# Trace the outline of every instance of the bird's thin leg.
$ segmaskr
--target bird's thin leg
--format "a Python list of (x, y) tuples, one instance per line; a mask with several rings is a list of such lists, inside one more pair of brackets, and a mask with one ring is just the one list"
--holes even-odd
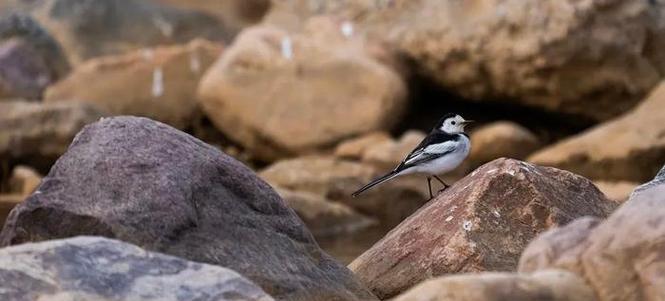
[(438, 176), (434, 175), (433, 177), (437, 179), (444, 187), (441, 191), (442, 191), (450, 187), (450, 186), (440, 179)]
[(428, 184), (428, 186), (430, 198), (431, 200), (433, 197), (431, 185), (431, 177), (428, 176), (427, 178)]

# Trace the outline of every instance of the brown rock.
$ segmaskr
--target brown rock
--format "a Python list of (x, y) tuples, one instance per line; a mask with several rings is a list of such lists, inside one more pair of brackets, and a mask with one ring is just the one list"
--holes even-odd
[(278, 300), (311, 301), (346, 300), (376, 300), (374, 296), (356, 280), (352, 273), (322, 250), (302, 222), (269, 185), (257, 177), (249, 168), (213, 147), (189, 135), (164, 124), (143, 117), (110, 117), (87, 126), (78, 134), (64, 155), (60, 157), (34, 193), (12, 211), (0, 235), (0, 247), (38, 241), (86, 235), (111, 237), (154, 251), (198, 262), (231, 268), (254, 282)]
[(665, 109), (665, 83), (659, 85), (638, 107), (616, 119), (599, 125), (585, 132), (557, 143), (534, 154), (528, 160), (538, 164), (552, 166), (572, 171), (597, 180), (644, 182), (652, 178), (665, 160)]
[(488, 273), (459, 275), (436, 278), (418, 285), (393, 300), (396, 301), (420, 301), (424, 300), (431, 301), (496, 301), (511, 300), (520, 301), (591, 301), (596, 300), (592, 290), (584, 283), (583, 279), (573, 273), (557, 270), (548, 270), (535, 273), (531, 275), (508, 273)]
[(357, 198), (352, 198), (350, 194), (379, 174), (377, 169), (371, 165), (328, 157), (315, 157), (311, 156), (301, 158), (279, 161), (260, 172), (260, 176), (273, 185), (299, 192), (311, 193), (334, 202), (340, 202), (354, 209), (363, 214), (377, 218), (382, 224), (389, 227), (397, 224), (427, 202), (427, 188), (425, 180), (419, 176), (395, 179), (363, 194)]
[(78, 103), (50, 103), (46, 104), (20, 101), (0, 102), (0, 153), (0, 157), (4, 164), (10, 167), (17, 164), (28, 164), (41, 170), (48, 170), (58, 157), (64, 153), (77, 132), (86, 124), (97, 120), (102, 116), (102, 112), (90, 105)]
[(341, 143), (335, 148), (334, 155), (339, 158), (346, 159), (358, 160), (362, 159), (363, 155), (367, 150), (369, 148), (375, 145), (390, 142), (391, 138), (389, 134), (385, 132), (373, 132), (359, 137), (346, 140)]
[(115, 56), (110, 56), (91, 59), (74, 70), (70, 76), (48, 89), (45, 96), (47, 102), (69, 101), (73, 99), (91, 103), (114, 115), (135, 115), (149, 117), (166, 123), (178, 128), (183, 129), (192, 124), (193, 119), (200, 113), (196, 97), (196, 90), (200, 79), (205, 71), (221, 53), (221, 45), (202, 40), (196, 40), (184, 46), (168, 46), (151, 49), (145, 49)]
[(659, 50), (665, 47), (664, 25), (661, 21), (664, 15), (665, 5), (657, 1), (600, 0), (583, 1), (571, 0), (530, 1), (526, 2), (509, 0), (487, 1), (398, 0), (384, 1), (328, 1), (282, 0), (275, 4), (275, 11), (265, 18), (279, 25), (298, 27), (298, 16), (303, 19), (316, 14), (335, 14), (355, 22), (356, 30), (387, 39), (394, 48), (415, 62), (417, 71), (426, 74), (445, 88), (469, 99), (483, 100), (498, 99), (558, 112), (569, 113), (599, 120), (603, 120), (619, 114), (636, 104), (660, 79), (665, 67), (665, 58)]
[(196, 38), (200, 38), (217, 41), (230, 39), (231, 35), (216, 18), (207, 14), (190, 10), (177, 8), (148, 1), (136, 0), (112, 0), (98, 1), (76, 0), (44, 0), (38, 2), (31, 14), (50, 32), (61, 45), (70, 63), (77, 65), (93, 57), (113, 55), (159, 45), (184, 44)]
[(277, 192), (298, 215), (303, 221), (315, 237), (322, 237), (347, 233), (355, 232), (376, 224), (376, 220), (369, 218), (342, 204), (330, 201), (316, 194), (303, 191), (296, 191), (284, 189), (276, 187)]
[(639, 184), (631, 182), (623, 181), (614, 182), (606, 181), (594, 181), (594, 184), (611, 200), (621, 203), (625, 202), (629, 197), (632, 192)]
[[(576, 221), (568, 226), (545, 233), (531, 243), (521, 258), (519, 270), (525, 272), (551, 268), (561, 268), (570, 270), (583, 277), (593, 290), (600, 301), (649, 301), (662, 300), (665, 295), (665, 277), (663, 271), (665, 264), (665, 223), (662, 222), (665, 217), (665, 207), (661, 205), (665, 200), (665, 167), (654, 180), (637, 188), (625, 203), (603, 222), (584, 219)], [(567, 247), (562, 245), (562, 241), (567, 242)]]
[(394, 168), (425, 138), (426, 134), (420, 131), (412, 130), (406, 132), (397, 140), (392, 140), (381, 143), (370, 145), (364, 153), (363, 152), (362, 160), (366, 162), (377, 164), (381, 166)]
[(528, 242), (538, 233), (552, 227), (565, 224), (577, 217), (586, 215), (606, 216), (614, 206), (589, 180), (562, 170), (535, 166), (524, 162), (508, 159), (498, 159), (481, 167), (442, 193), (395, 228), (389, 234), (349, 265), (358, 278), (380, 298), (391, 297), (428, 278), (451, 273), (489, 271), (510, 271), (516, 268), (519, 255)]
[(252, 24), (259, 22), (271, 6), (271, 0), (231, 0), (221, 1), (199, 0), (157, 0), (157, 2), (168, 4), (174, 6), (190, 9), (214, 15), (227, 27), (234, 32)]
[(204, 111), (220, 130), (262, 159), (269, 161), (330, 146), (348, 137), (379, 130), (389, 129), (399, 118), (405, 107), (405, 87), (400, 77), (392, 69), (378, 61), (361, 38), (342, 34), (336, 21), (328, 18), (317, 18), (308, 22), (308, 26), (301, 33), (291, 34), (278, 28), (262, 26), (249, 29), (239, 35), (234, 43), (208, 72), (201, 82), (199, 94)]
[(16, 166), (13, 170), (11, 176), (9, 180), (9, 189), (11, 193), (16, 193), (22, 195), (26, 197), (35, 191), (35, 190), (42, 180), (42, 176), (35, 170), (29, 167), (25, 166)]
[(468, 161), (473, 168), (496, 159), (504, 157), (522, 160), (539, 148), (541, 145), (537, 137), (527, 129), (515, 123), (508, 121), (499, 121), (485, 125), (474, 130), (470, 136), (472, 147)]

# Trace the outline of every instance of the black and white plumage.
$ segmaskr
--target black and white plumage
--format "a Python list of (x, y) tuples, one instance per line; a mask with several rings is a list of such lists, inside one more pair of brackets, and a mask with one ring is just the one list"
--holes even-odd
[(432, 130), (414, 150), (408, 154), (404, 160), (394, 169), (390, 172), (372, 181), (352, 194), (354, 197), (367, 190), (375, 186), (402, 175), (417, 173), (426, 174), (427, 176), (430, 198), (433, 197), (431, 187), (431, 178), (433, 177), (444, 185), (444, 189), (449, 186), (436, 176), (451, 171), (461, 164), (463, 160), (467, 157), (471, 147), (468, 135), (464, 131), (464, 127), (472, 121), (466, 120), (457, 114), (448, 114), (441, 118)]

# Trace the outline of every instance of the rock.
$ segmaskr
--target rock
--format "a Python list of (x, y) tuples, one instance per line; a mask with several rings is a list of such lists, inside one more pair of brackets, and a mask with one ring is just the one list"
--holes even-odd
[(367, 251), (349, 265), (359, 279), (381, 299), (389, 298), (428, 278), (447, 274), (486, 271), (513, 271), (517, 266), (519, 255), (530, 240), (546, 229), (567, 223), (578, 217), (587, 215), (604, 217), (615, 207), (614, 203), (610, 201), (587, 179), (562, 170), (537, 166), (511, 159), (498, 159), (481, 167), (440, 194), (408, 218)]
[(0, 249), (0, 298), (7, 300), (25, 301), (32, 300), (86, 301), (91, 300), (216, 300), (270, 301), (274, 300), (255, 284), (234, 271), (223, 267), (189, 261), (174, 257), (146, 251), (131, 244), (99, 237), (79, 237), (68, 239), (28, 244)]
[(80, 235), (98, 235), (126, 241), (147, 249), (199, 262), (219, 265), (233, 269), (255, 282), (278, 300), (376, 300), (371, 294), (357, 282), (352, 273), (321, 250), (301, 221), (279, 196), (244, 165), (197, 139), (164, 124), (144, 118), (132, 117), (107, 118), (86, 127), (78, 134), (65, 154), (57, 161), (36, 192), (12, 211), (0, 236), (0, 246)]
[[(11, 13), (0, 15), (0, 41), (16, 40), (22, 47), (29, 48), (30, 54), (33, 59), (32, 63), (39, 65), (44, 64), (48, 70), (48, 79), (52, 81), (58, 80), (66, 75), (70, 70), (70, 65), (59, 44), (40, 24), (27, 14), (18, 12)], [(36, 54), (39, 56), (32, 56)]]
[(376, 220), (369, 218), (342, 204), (330, 201), (316, 194), (302, 191), (296, 191), (277, 188), (276, 191), (298, 215), (303, 221), (315, 237), (323, 237), (355, 232), (376, 224)]
[(342, 35), (336, 21), (326, 18), (316, 18), (310, 21), (302, 33), (290, 34), (276, 27), (260, 26), (243, 31), (220, 59), (205, 75), (199, 87), (199, 95), (204, 111), (218, 128), (258, 157), (267, 161), (310, 152), (333, 145), (346, 138), (374, 131), (390, 129), (399, 119), (406, 106), (406, 88), (401, 78), (393, 69), (380, 62), (361, 38)]
[(18, 194), (0, 194), (0, 225), (4, 225), (6, 219), (12, 209), (18, 204), (24, 200), (25, 196)]
[(499, 121), (485, 125), (474, 130), (470, 136), (472, 147), (468, 160), (469, 164), (474, 168), (490, 161), (504, 157), (521, 160), (541, 147), (539, 140), (532, 132), (516, 123), (508, 121)]
[(665, 113), (662, 109), (665, 104), (665, 83), (660, 85), (636, 108), (616, 119), (599, 125), (580, 134), (564, 140), (552, 146), (547, 147), (531, 156), (527, 159), (537, 164), (552, 166), (572, 171), (596, 180), (642, 182), (648, 181), (658, 172), (658, 168), (665, 162)]
[(35, 170), (29, 167), (25, 166), (16, 166), (13, 170), (11, 176), (9, 180), (9, 187), (10, 192), (19, 194), (25, 197), (33, 193), (42, 180), (42, 176)]
[[(540, 236), (532, 242), (524, 252), (520, 261), (519, 269), (522, 273), (551, 268), (560, 268), (572, 271), (583, 277), (593, 290), (599, 301), (621, 300), (626, 301), (650, 301), (661, 300), (665, 293), (665, 275), (662, 271), (665, 264), (664, 254), (665, 226), (662, 222), (665, 216), (665, 209), (662, 205), (665, 200), (665, 167), (652, 182), (640, 187), (633, 192), (629, 200), (604, 221), (584, 219), (575, 222), (566, 227), (552, 230)], [(568, 245), (562, 245), (563, 240)]]
[(103, 113), (97, 109), (89, 105), (77, 103), (51, 103), (47, 104), (19, 101), (0, 102), (0, 153), (0, 157), (8, 167), (18, 164), (28, 164), (43, 171), (48, 170), (58, 157), (64, 153), (77, 132), (85, 125), (99, 119)]
[(350, 197), (352, 193), (378, 175), (378, 170), (371, 165), (324, 156), (310, 156), (300, 158), (278, 161), (260, 172), (260, 176), (272, 185), (299, 192), (304, 192), (316, 195), (334, 202), (340, 202), (352, 208), (365, 215), (377, 218), (385, 226), (390, 227), (397, 224), (427, 202), (427, 189), (426, 182), (421, 177), (403, 178), (388, 182), (355, 198)]
[(244, 0), (220, 1), (198, 0), (158, 0), (158, 2), (180, 7), (186, 8), (215, 15), (224, 25), (229, 27), (235, 32), (260, 21), (265, 14), (269, 9), (271, 5), (271, 0)]
[(622, 203), (628, 199), (631, 193), (639, 184), (631, 182), (623, 181), (614, 182), (606, 181), (594, 181), (594, 184), (611, 200), (617, 202)]
[(71, 64), (77, 65), (90, 58), (121, 53), (159, 45), (186, 43), (196, 38), (201, 38), (218, 41), (230, 39), (231, 34), (227, 33), (220, 22), (212, 16), (202, 13), (141, 0), (114, 0), (100, 1), (78, 0), (43, 0), (33, 11), (32, 15), (60, 42)]
[(423, 300), (434, 301), (500, 301), (504, 300), (537, 301), (547, 300), (554, 301), (595, 301), (593, 291), (585, 285), (581, 278), (570, 272), (555, 270), (549, 270), (530, 275), (507, 273), (489, 273), (457, 275), (432, 279), (416, 286), (405, 293), (394, 299), (394, 301), (419, 301)]
[(187, 128), (200, 113), (196, 97), (196, 90), (200, 79), (205, 71), (221, 53), (221, 45), (203, 40), (195, 40), (186, 45), (170, 46), (139, 50), (120, 55), (94, 58), (78, 66), (70, 76), (48, 89), (45, 96), (46, 102), (77, 100), (82, 100), (93, 104), (114, 115), (135, 115), (149, 117), (166, 123), (180, 129)]
[(363, 154), (362, 159), (363, 161), (373, 163), (391, 169), (395, 167), (425, 138), (426, 134), (420, 131), (412, 130), (406, 132), (396, 141), (389, 141), (379, 144), (379, 143), (369, 146)]
[(344, 159), (358, 160), (362, 159), (365, 152), (371, 147), (379, 144), (390, 143), (392, 139), (388, 133), (384, 132), (372, 132), (358, 137), (346, 140), (337, 145), (334, 152), (334, 156)]
[(41, 98), (42, 93), (46, 86), (53, 81), (50, 76), (50, 71), (41, 57), (29, 44), (19, 39), (11, 39), (4, 42), (0, 42), (0, 98), (16, 98), (37, 99)]
[[(665, 56), (658, 50), (665, 46), (663, 17), (665, 4), (658, 1), (593, 0), (587, 1), (516, 1), (512, 0), (484, 1), (399, 0), (381, 1), (327, 1), (283, 0), (277, 2), (267, 19), (275, 24), (298, 27), (298, 16), (303, 19), (315, 14), (333, 14), (354, 22), (357, 32), (386, 39), (392, 47), (415, 63), (415, 71), (426, 75), (444, 88), (470, 100), (488, 101), (499, 100), (597, 120), (604, 120), (621, 113), (633, 106), (661, 79), (665, 66)], [(280, 6), (284, 8), (286, 17), (278, 18)]]

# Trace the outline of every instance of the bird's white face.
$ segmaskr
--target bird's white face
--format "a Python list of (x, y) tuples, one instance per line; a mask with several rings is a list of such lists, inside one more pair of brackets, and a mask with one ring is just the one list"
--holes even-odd
[(456, 134), (463, 133), (465, 127), (470, 121), (465, 120), (462, 116), (458, 115), (456, 115), (456, 116), (445, 119), (441, 127), (440, 128), (441, 130), (450, 134)]

